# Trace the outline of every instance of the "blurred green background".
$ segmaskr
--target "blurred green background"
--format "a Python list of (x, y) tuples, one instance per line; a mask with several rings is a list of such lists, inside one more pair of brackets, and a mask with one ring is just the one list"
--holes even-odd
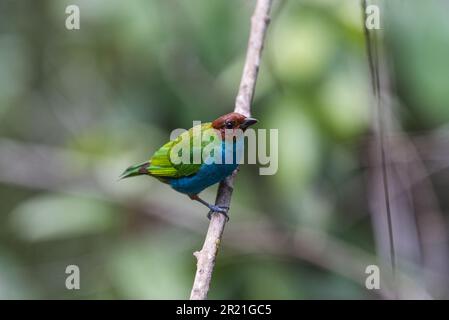
[[(253, 0), (191, 0), (187, 1), (139, 0), (0, 0), (0, 298), (5, 299), (138, 299), (189, 298), (196, 262), (192, 253), (201, 248), (208, 225), (205, 208), (151, 178), (142, 177), (118, 182), (117, 177), (127, 166), (145, 160), (168, 139), (172, 128), (191, 128), (193, 120), (209, 121), (232, 110), (245, 57)], [(243, 165), (237, 179), (232, 204), (230, 223), (226, 227), (209, 297), (215, 299), (376, 299), (390, 296), (384, 290), (388, 283), (381, 279), (382, 290), (365, 289), (366, 265), (383, 263), (382, 242), (387, 235), (378, 220), (384, 210), (375, 181), (379, 166), (371, 161), (376, 122), (364, 38), (360, 1), (277, 0), (274, 5), (253, 106), (253, 116), (259, 119), (259, 128), (279, 128), (279, 171), (273, 176), (259, 176), (257, 165)], [(381, 24), (392, 91), (385, 100), (390, 108), (388, 127), (395, 139), (390, 169), (397, 252), (407, 279), (402, 281), (402, 296), (447, 298), (447, 243), (448, 177), (449, 63), (449, 7), (445, 1), (393, 1), (381, 13)], [(72, 31), (65, 29), (65, 8), (72, 3), (80, 6), (81, 29)], [(65, 268), (74, 263), (81, 271), (81, 290), (67, 290)], [(204, 198), (213, 201), (216, 190), (216, 186), (204, 192)]]

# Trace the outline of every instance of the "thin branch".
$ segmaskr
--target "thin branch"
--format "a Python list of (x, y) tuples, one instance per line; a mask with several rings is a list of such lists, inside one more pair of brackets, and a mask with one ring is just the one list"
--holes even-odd
[(393, 280), (395, 278), (396, 266), (395, 240), (393, 232), (393, 228), (389, 184), (389, 164), (386, 162), (389, 161), (388, 146), (385, 142), (386, 120), (385, 114), (387, 112), (382, 99), (381, 88), (379, 52), (378, 43), (378, 38), (376, 32), (371, 33), (366, 24), (367, 18), (367, 0), (362, 0), (363, 18), (363, 23), (365, 35), (365, 39), (368, 58), (370, 68), (370, 72), (377, 109), (377, 130), (374, 131), (378, 136), (379, 151), (381, 160), (381, 172), (383, 191), (386, 213), (389, 242), (390, 259), (393, 276)]
[[(270, 20), (269, 16), (272, 0), (257, 0), (256, 7), (254, 13), (251, 19), (251, 27), (245, 63), (239, 89), (236, 100), (234, 111), (242, 114), (246, 116), (250, 116), (251, 103), (254, 95), (255, 87), (261, 59), (261, 55), (264, 41), (268, 25)], [(191, 300), (206, 300), (209, 289), (212, 275), (226, 220), (224, 216), (220, 214), (213, 214), (211, 220), (203, 247), (200, 251), (194, 253), (197, 259), (197, 269), (190, 297)], [(231, 200), (233, 189), (233, 184), (237, 171), (220, 183), (217, 194), (216, 201), (216, 205), (229, 207)]]

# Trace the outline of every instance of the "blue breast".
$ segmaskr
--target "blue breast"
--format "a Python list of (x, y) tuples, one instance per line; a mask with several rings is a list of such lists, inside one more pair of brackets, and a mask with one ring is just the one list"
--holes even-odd
[[(234, 154), (232, 163), (227, 164), (223, 162), (222, 164), (213, 163), (209, 164), (203, 163), (198, 171), (193, 175), (186, 177), (171, 179), (168, 181), (172, 188), (179, 192), (191, 195), (197, 194), (199, 193), (208, 187), (221, 181), (232, 173), (238, 167), (238, 162), (236, 158), (236, 154)], [(225, 154), (225, 144), (223, 141), (222, 146), (222, 155), (224, 160)], [(237, 147), (235, 147), (236, 143), (234, 143), (234, 150), (240, 150), (241, 144), (237, 141)]]

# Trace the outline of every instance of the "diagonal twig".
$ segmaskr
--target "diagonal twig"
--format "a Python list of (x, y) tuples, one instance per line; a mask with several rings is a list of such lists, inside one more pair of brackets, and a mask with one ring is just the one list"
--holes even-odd
[[(254, 94), (256, 82), (260, 64), (263, 45), (268, 25), (270, 20), (269, 16), (272, 0), (258, 0), (251, 21), (251, 26), (247, 51), (245, 63), (239, 89), (236, 100), (234, 111), (242, 114), (249, 117), (251, 104)], [(209, 226), (203, 246), (201, 250), (194, 253), (197, 259), (197, 268), (190, 298), (192, 300), (206, 300), (209, 289), (212, 275), (226, 220), (224, 216), (220, 214), (213, 214)], [(216, 201), (216, 205), (229, 207), (230, 205), (233, 189), (233, 184), (237, 171), (220, 183), (217, 194)]]

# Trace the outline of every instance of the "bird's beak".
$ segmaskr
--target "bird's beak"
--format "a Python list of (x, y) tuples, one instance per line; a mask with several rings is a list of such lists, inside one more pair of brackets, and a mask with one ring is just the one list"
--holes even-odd
[(240, 129), (244, 130), (248, 128), (248, 127), (257, 123), (258, 121), (257, 119), (248, 117), (248, 118), (245, 119), (240, 125)]

